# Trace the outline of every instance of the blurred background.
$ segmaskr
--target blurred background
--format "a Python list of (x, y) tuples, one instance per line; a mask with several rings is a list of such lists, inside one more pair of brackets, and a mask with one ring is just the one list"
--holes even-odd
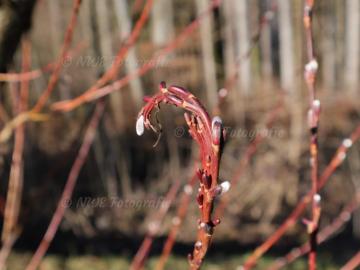
[[(229, 134), (221, 163), (220, 178), (235, 183), (230, 190), (221, 224), (216, 229), (214, 240), (204, 269), (236, 269), (247, 255), (277, 228), (311, 186), (309, 164), (309, 134), (307, 125), (308, 93), (302, 76), (306, 55), (303, 27), (303, 0), (224, 0), (221, 4), (207, 0), (155, 0), (139, 37), (129, 51), (113, 81), (132, 73), (139, 67), (151, 63), (152, 68), (141, 76), (136, 76), (120, 89), (104, 97), (105, 110), (96, 129), (94, 140), (79, 175), (71, 200), (67, 201), (64, 217), (40, 269), (126, 269), (155, 219), (161, 222), (155, 236), (146, 269), (153, 269), (177, 211), (184, 188), (193, 174), (198, 148), (189, 135), (181, 110), (163, 106), (157, 115), (164, 131), (156, 147), (157, 135), (149, 131), (139, 138), (135, 131), (136, 118), (143, 104), (143, 96), (155, 94), (160, 81), (185, 87), (202, 101), (210, 113), (220, 115)], [(6, 73), (20, 73), (23, 65), (24, 40), (31, 45), (31, 70), (41, 70), (40, 74), (29, 81), (28, 107), (32, 109), (48, 84), (53, 64), (62, 59), (61, 73), (44, 109), (44, 120), (24, 122), (24, 145), (17, 178), (12, 171), (17, 159), (13, 157), (16, 139), (13, 132), (5, 136), (5, 129), (18, 112), (20, 83), (2, 79), (0, 113), (1, 140), (0, 149), (0, 216), (4, 220), (12, 176), (20, 185), (15, 195), (20, 217), (11, 230), (19, 232), (7, 262), (8, 269), (23, 269), (40, 243), (58, 203), (71, 168), (76, 158), (95, 107), (95, 102), (86, 103), (69, 112), (53, 112), (51, 103), (77, 97), (92, 85), (113, 63), (148, 2), (144, 0), (82, 0), (69, 52), (64, 59), (60, 58), (64, 37), (73, 9), (73, 1), (47, 0), (1, 0), (0, 5), (0, 79)], [(318, 60), (317, 95), (322, 104), (319, 135), (319, 151), (320, 173), (325, 168), (342, 142), (360, 123), (360, 0), (318, 0), (315, 5), (313, 22), (315, 53)], [(343, 163), (332, 176), (322, 191), (322, 211), (321, 228), (328, 226), (360, 191), (360, 146), (354, 143)], [(360, 210), (355, 210), (348, 221), (320, 248), (320, 269), (338, 269), (360, 249)], [(186, 254), (191, 251), (196, 237), (197, 218), (199, 214), (194, 192), (166, 269), (187, 269)], [(260, 262), (265, 265), (293, 248), (307, 241), (306, 227), (299, 220)], [(158, 57), (159, 53), (200, 15), (204, 14), (194, 32), (189, 32), (166, 57)], [(155, 216), (167, 202), (165, 195), (177, 180), (180, 186), (164, 220)], [(262, 139), (244, 165), (246, 150), (259, 135)], [(306, 258), (285, 269), (306, 269)], [(216, 7), (207, 13), (208, 6), (215, 3)], [(311, 215), (309, 210), (303, 217)]]

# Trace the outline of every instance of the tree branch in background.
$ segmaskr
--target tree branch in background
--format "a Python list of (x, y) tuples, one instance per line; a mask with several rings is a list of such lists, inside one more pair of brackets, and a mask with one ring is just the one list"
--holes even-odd
[(315, 270), (317, 265), (316, 261), (317, 251), (317, 235), (321, 211), (320, 202), (321, 198), (319, 194), (317, 194), (318, 190), (318, 135), (320, 112), (320, 101), (316, 97), (315, 84), (318, 67), (318, 63), (314, 54), (314, 49), (312, 27), (312, 20), (314, 0), (306, 0), (304, 6), (304, 19), (303, 17), (305, 32), (307, 53), (308, 57), (308, 62), (305, 66), (305, 79), (309, 94), (310, 108), (308, 112), (308, 125), (311, 136), (310, 141), (310, 152), (311, 156), (310, 160), (311, 172), (311, 191), (313, 195), (312, 199), (312, 215), (311, 220), (304, 219), (310, 239), (309, 266), (309, 270)]
[[(9, 180), (5, 208), (2, 235), (2, 247), (0, 251), (0, 269), (5, 268), (6, 260), (11, 251), (12, 247), (18, 236), (20, 229), (18, 226), (18, 220), (20, 212), (23, 189), (23, 168), (24, 164), (23, 157), (25, 138), (25, 124), (17, 126), (15, 133), (15, 139)], [(21, 81), (20, 90), (19, 95), (16, 88), (11, 90), (13, 98), (13, 108), (14, 114), (19, 114), (26, 110), (28, 105), (29, 87), (29, 81)], [(31, 67), (31, 45), (28, 39), (24, 38), (22, 42), (22, 72), (27, 72)]]
[[(349, 221), (353, 212), (359, 208), (360, 204), (360, 194), (356, 194), (354, 199), (344, 207), (340, 214), (328, 225), (319, 231), (318, 236), (318, 245), (324, 242), (327, 240), (342, 228), (343, 225)], [(293, 249), (285, 256), (276, 260), (273, 264), (269, 266), (268, 270), (276, 270), (280, 269), (293, 262), (298, 258), (306, 254), (310, 251), (309, 241), (301, 246)]]
[[(311, 202), (311, 200), (315, 194), (310, 190), (299, 202), (294, 209), (286, 219), (280, 226), (265, 242), (255, 249), (255, 250), (246, 260), (244, 264), (244, 269), (248, 270), (253, 268), (256, 264), (257, 260), (271, 248), (285, 233), (289, 228), (295, 224), (300, 216), (304, 211), (307, 204)], [(319, 190), (326, 184), (330, 177), (334, 172), (343, 162), (346, 157), (346, 153), (351, 146), (360, 138), (360, 125), (359, 124), (355, 130), (352, 133), (349, 138), (343, 140), (342, 144), (338, 148), (335, 154), (332, 159), (323, 172), (319, 178), (318, 189)]]
[(166, 195), (164, 200), (161, 205), (159, 210), (154, 216), (150, 222), (148, 226), (148, 231), (141, 245), (133, 259), (129, 270), (138, 270), (143, 269), (144, 264), (147, 257), (150, 251), (154, 238), (158, 233), (160, 229), (162, 222), (175, 198), (180, 185), (180, 181), (176, 180), (172, 185)]
[(355, 270), (360, 264), (360, 251), (356, 253), (340, 270)]
[(179, 205), (177, 209), (177, 213), (175, 217), (172, 218), (172, 225), (169, 232), (166, 240), (163, 246), (163, 250), (159, 259), (156, 266), (156, 270), (163, 270), (170, 254), (173, 247), (175, 243), (176, 237), (182, 223), (187, 213), (191, 195), (192, 195), (194, 186), (198, 177), (195, 172), (192, 177), (189, 179), (188, 183), (184, 186), (181, 198), (180, 199)]
[(96, 105), (94, 112), (85, 133), (83, 141), (76, 158), (69, 173), (63, 192), (59, 201), (58, 202), (56, 210), (53, 215), (51, 221), (43, 238), (35, 253), (26, 268), (26, 270), (36, 270), (49, 247), (55, 235), (60, 224), (72, 195), (74, 189), (80, 172), (85, 162), (94, 139), (98, 125), (102, 116), (104, 110), (105, 104), (103, 100), (100, 100)]
[(59, 57), (49, 80), (47, 87), (40, 97), (35, 105), (31, 111), (36, 113), (40, 112), (46, 103), (51, 94), (55, 87), (58, 80), (65, 60), (73, 38), (73, 33), (76, 25), (81, 3), (82, 0), (73, 0), (73, 5), (71, 17), (66, 30), (65, 35), (64, 42)]
[(221, 4), (221, 0), (213, 0), (208, 9), (199, 16), (191, 23), (173, 40), (164, 48), (158, 52), (146, 63), (140, 67), (133, 73), (127, 75), (121, 79), (116, 81), (113, 83), (102, 88), (98, 89), (94, 86), (85, 92), (81, 95), (71, 100), (66, 100), (54, 103), (51, 108), (55, 111), (70, 111), (83, 104), (98, 99), (115, 91), (119, 90), (126, 85), (133, 79), (143, 75), (155, 67), (158, 62), (164, 59), (164, 57), (180, 46), (188, 36), (192, 34), (198, 27), (201, 21), (207, 16), (216, 8)]

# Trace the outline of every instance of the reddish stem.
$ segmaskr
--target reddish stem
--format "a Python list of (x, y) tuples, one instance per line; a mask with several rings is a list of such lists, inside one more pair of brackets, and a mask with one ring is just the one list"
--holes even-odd
[(88, 126), (85, 133), (84, 137), (83, 142), (80, 148), (77, 156), (73, 164), (67, 179), (63, 192), (59, 201), (58, 202), (56, 210), (53, 215), (51, 221), (41, 242), (26, 268), (26, 270), (33, 270), (37, 269), (43, 257), (46, 253), (56, 233), (61, 222), (71, 197), (80, 172), (85, 162), (94, 139), (96, 132), (96, 130), (104, 110), (105, 105), (102, 99), (96, 105), (95, 110)]

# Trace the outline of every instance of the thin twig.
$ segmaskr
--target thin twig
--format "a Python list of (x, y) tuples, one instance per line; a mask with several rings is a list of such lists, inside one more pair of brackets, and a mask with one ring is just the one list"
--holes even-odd
[(173, 247), (179, 230), (182, 223), (187, 213), (188, 208), (190, 201), (191, 194), (193, 193), (193, 189), (197, 179), (198, 179), (195, 172), (192, 177), (189, 179), (188, 183), (184, 186), (181, 198), (180, 199), (179, 205), (177, 209), (177, 213), (175, 217), (173, 217), (172, 221), (172, 225), (169, 232), (166, 240), (163, 246), (163, 250), (156, 266), (156, 270), (160, 270), (164, 269), (166, 263)]
[[(5, 206), (3, 227), (2, 234), (2, 240), (3, 244), (0, 253), (0, 269), (5, 268), (6, 260), (11, 251), (12, 247), (16, 240), (19, 234), (18, 221), (21, 205), (23, 186), (23, 157), (25, 137), (25, 125), (19, 125), (15, 131), (15, 136), (14, 149), (12, 159), (12, 165), (10, 171), (9, 183), (6, 202)], [(19, 114), (27, 109), (29, 90), (29, 81), (22, 80), (20, 87), (20, 94), (16, 95), (18, 89), (13, 89), (15, 98), (13, 104), (14, 113)], [(22, 72), (27, 72), (31, 67), (31, 43), (26, 36), (22, 41)]]
[(342, 268), (339, 270), (353, 270), (357, 268), (360, 264), (360, 251), (358, 251)]
[[(44, 73), (52, 71), (55, 69), (57, 61), (49, 63), (41, 68), (32, 70), (26, 72), (14, 73), (0, 73), (0, 81), (13, 82), (24, 81), (33, 80), (38, 78), (44, 74)], [(85, 43), (87, 42), (79, 42), (74, 48), (68, 51), (64, 59), (63, 65), (65, 65), (72, 60), (73, 57), (80, 53), (83, 49), (87, 47), (89, 45)]]
[(58, 202), (56, 210), (53, 215), (51, 221), (43, 238), (41, 242), (31, 260), (25, 269), (28, 270), (35, 270), (39, 265), (54, 237), (60, 224), (72, 195), (74, 188), (78, 178), (80, 172), (85, 162), (94, 139), (96, 132), (96, 130), (104, 110), (105, 104), (103, 100), (100, 100), (97, 104), (84, 136), (83, 142), (80, 148), (77, 156), (73, 164), (68, 176), (63, 192), (59, 201)]
[(161, 227), (161, 224), (175, 198), (180, 185), (180, 181), (176, 180), (172, 185), (165, 197), (164, 201), (161, 206), (160, 210), (158, 210), (150, 222), (148, 227), (148, 231), (143, 241), (133, 259), (129, 270), (138, 270), (143, 269), (144, 264), (147, 257), (150, 251), (154, 238), (158, 233)]
[(202, 19), (209, 15), (212, 11), (220, 5), (221, 0), (213, 0), (208, 9), (206, 10), (200, 15), (191, 23), (175, 38), (164, 48), (158, 52), (146, 63), (140, 67), (134, 72), (118, 80), (113, 83), (98, 89), (93, 87), (85, 92), (81, 95), (73, 99), (56, 102), (51, 106), (52, 110), (59, 111), (70, 111), (83, 104), (84, 103), (90, 102), (109, 94), (115, 91), (119, 90), (128, 84), (132, 79), (142, 76), (153, 68), (170, 53), (183, 44), (187, 37), (193, 33), (198, 27)]
[[(356, 194), (354, 199), (349, 203), (345, 206), (338, 216), (328, 225), (319, 231), (318, 236), (318, 243), (319, 245), (327, 240), (342, 228), (343, 225), (349, 221), (353, 212), (360, 207), (360, 194)], [(293, 249), (285, 256), (276, 260), (273, 264), (268, 267), (268, 270), (276, 270), (280, 269), (293, 262), (298, 258), (306, 254), (310, 251), (310, 246), (309, 241), (301, 246)]]
[[(285, 233), (288, 229), (296, 223), (299, 217), (304, 211), (307, 204), (311, 202), (311, 198), (316, 194), (311, 191), (309, 191), (298, 203), (295, 208), (275, 232), (248, 257), (244, 264), (244, 269), (252, 269), (256, 264), (257, 260), (273, 246)], [(321, 175), (319, 179), (318, 186), (318, 191), (326, 184), (330, 177), (334, 172), (343, 162), (346, 157), (346, 153), (351, 146), (360, 138), (360, 125), (359, 124), (355, 130), (352, 133), (349, 138), (343, 140), (341, 144), (338, 148), (334, 156)]]
[(79, 13), (81, 2), (83, 0), (73, 0), (73, 5), (71, 17), (65, 33), (64, 43), (63, 43), (60, 55), (55, 65), (54, 70), (49, 80), (47, 87), (36, 103), (32, 110), (33, 112), (37, 113), (41, 111), (46, 102), (50, 96), (57, 82), (65, 60), (72, 41), (73, 35), (74, 30), (76, 25), (77, 19)]
[(311, 170), (311, 191), (313, 195), (312, 199), (312, 215), (311, 220), (304, 219), (310, 239), (310, 249), (308, 262), (309, 266), (309, 270), (316, 270), (317, 242), (317, 235), (321, 211), (320, 202), (321, 198), (319, 194), (317, 194), (318, 188), (318, 135), (320, 112), (320, 101), (316, 97), (315, 84), (318, 67), (318, 63), (314, 54), (314, 49), (312, 27), (312, 22), (313, 8), (315, 0), (306, 0), (304, 6), (304, 24), (308, 58), (308, 62), (305, 66), (305, 79), (309, 94), (310, 107), (308, 113), (308, 123), (311, 136), (310, 141), (310, 152), (311, 156), (310, 160)]

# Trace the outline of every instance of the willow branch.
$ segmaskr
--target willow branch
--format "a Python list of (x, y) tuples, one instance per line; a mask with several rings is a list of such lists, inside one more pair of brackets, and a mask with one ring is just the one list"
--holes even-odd
[(147, 257), (150, 251), (154, 238), (158, 233), (160, 229), (160, 226), (168, 211), (171, 205), (175, 198), (180, 185), (180, 181), (175, 181), (165, 196), (165, 200), (161, 206), (160, 210), (156, 213), (152, 220), (149, 224), (147, 233), (140, 247), (134, 257), (130, 266), (130, 270), (138, 270), (143, 269), (144, 264)]
[(35, 253), (32, 257), (29, 263), (25, 269), (28, 270), (36, 270), (49, 247), (56, 233), (61, 222), (67, 207), (69, 201), (71, 197), (80, 172), (85, 162), (89, 152), (91, 146), (94, 140), (96, 134), (96, 130), (104, 110), (105, 105), (102, 99), (96, 105), (96, 107), (92, 117), (86, 130), (83, 141), (76, 158), (69, 173), (63, 192), (59, 201), (58, 202), (56, 210), (53, 215), (50, 223)]
[[(311, 202), (311, 200), (316, 193), (314, 193), (310, 190), (298, 203), (295, 208), (275, 232), (248, 257), (244, 264), (244, 269), (252, 269), (256, 264), (257, 260), (273, 246), (285, 233), (289, 228), (295, 224), (300, 216), (304, 211), (307, 204)], [(345, 160), (347, 151), (353, 144), (359, 140), (360, 136), (360, 125), (359, 124), (355, 130), (352, 133), (349, 138), (344, 139), (342, 143), (338, 148), (335, 154), (321, 175), (319, 179), (318, 187), (319, 191), (327, 182), (331, 176), (335, 171), (343, 162)]]
[(194, 246), (194, 250), (188, 257), (191, 270), (200, 269), (203, 261), (211, 242), (215, 226), (220, 222), (218, 219), (212, 220), (212, 214), (215, 198), (229, 189), (229, 182), (225, 182), (218, 184), (219, 165), (224, 141), (224, 132), (221, 119), (216, 116), (211, 121), (208, 113), (198, 99), (192, 94), (183, 88), (175, 86), (166, 87), (165, 82), (161, 83), (159, 92), (150, 98), (147, 103), (140, 111), (136, 125), (137, 134), (142, 135), (144, 131), (144, 125), (147, 129), (151, 129), (157, 133), (161, 133), (161, 129), (151, 123), (151, 115), (154, 109), (159, 107), (161, 103), (167, 103), (182, 108), (186, 111), (185, 115), (185, 119), (189, 128), (189, 132), (193, 139), (199, 144), (201, 156), (201, 168), (199, 168), (199, 175), (200, 187), (197, 196), (197, 201), (200, 211), (200, 216), (198, 224), (197, 240)]
[[(328, 225), (319, 231), (318, 236), (318, 244), (321, 244), (326, 241), (342, 228), (344, 224), (350, 220), (351, 215), (355, 210), (359, 208), (360, 204), (360, 194), (356, 194), (355, 198), (351, 202), (347, 204), (337, 217)], [(309, 241), (301, 246), (293, 249), (285, 256), (276, 260), (273, 264), (269, 266), (268, 270), (276, 270), (280, 269), (293, 262), (298, 258), (306, 254), (310, 251), (310, 246)]]
[(162, 60), (169, 54), (182, 45), (189, 35), (191, 35), (198, 27), (202, 19), (209, 15), (212, 11), (220, 5), (221, 1), (219, 0), (213, 0), (209, 8), (200, 15), (191, 23), (175, 38), (165, 47), (154, 55), (149, 61), (143, 65), (133, 72), (118, 80), (113, 83), (98, 89), (93, 87), (86, 91), (81, 95), (73, 99), (56, 102), (51, 106), (52, 110), (59, 111), (70, 111), (83, 104), (89, 102), (93, 101), (111, 93), (117, 91), (121, 89), (125, 86), (132, 80), (136, 78), (145, 74), (153, 68)]

